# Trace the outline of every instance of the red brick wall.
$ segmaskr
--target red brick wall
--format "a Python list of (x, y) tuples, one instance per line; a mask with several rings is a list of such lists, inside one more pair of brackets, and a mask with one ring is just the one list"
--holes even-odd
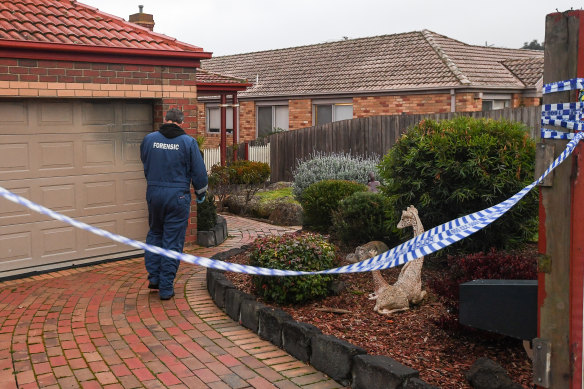
[[(98, 63), (0, 58), (0, 97), (77, 98), (109, 98), (148, 99), (154, 102), (154, 130), (162, 123), (164, 114), (170, 107), (177, 107), (185, 111), (185, 122), (183, 127), (188, 134), (196, 135), (198, 131), (196, 82), (195, 77), (196, 68), (132, 65), (126, 64)], [(186, 243), (196, 242), (196, 203), (193, 202), (191, 215), (187, 232)]]
[(437, 113), (450, 112), (450, 94), (429, 94), (425, 95), (382, 96), (353, 97), (353, 113), (355, 118), (365, 117), (379, 115), (391, 115), (404, 113), (406, 114)]
[[(240, 101), (238, 122), (239, 120), (239, 142), (250, 141), (256, 139), (255, 110), (255, 103), (252, 101)], [(210, 133), (206, 132), (206, 113), (205, 104), (202, 100), (198, 105), (196, 109), (198, 120), (198, 133), (205, 136), (204, 148), (217, 148), (220, 144), (220, 133)], [(227, 136), (227, 146), (234, 144), (232, 135), (228, 133)]]
[(308, 127), (312, 126), (312, 103), (310, 99), (293, 99), (289, 101), (289, 129), (292, 130)]
[(479, 98), (475, 99), (475, 93), (471, 92), (467, 93), (458, 93), (454, 96), (456, 96), (456, 112), (467, 112), (482, 111), (482, 99)]
[(537, 106), (541, 105), (541, 98), (539, 97), (525, 97), (521, 98), (521, 106), (526, 106), (524, 107), (533, 106)]

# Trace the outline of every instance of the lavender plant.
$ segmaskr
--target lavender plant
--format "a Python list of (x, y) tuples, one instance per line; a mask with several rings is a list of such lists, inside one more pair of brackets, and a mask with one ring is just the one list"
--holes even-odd
[(352, 156), (349, 154), (338, 153), (326, 154), (317, 152), (311, 155), (306, 160), (298, 161), (296, 169), (293, 172), (293, 193), (296, 199), (300, 201), (302, 194), (307, 187), (314, 183), (329, 179), (354, 181), (359, 183), (366, 184), (368, 179), (368, 172), (377, 172), (377, 168), (380, 158), (374, 155), (366, 157), (358, 156)]

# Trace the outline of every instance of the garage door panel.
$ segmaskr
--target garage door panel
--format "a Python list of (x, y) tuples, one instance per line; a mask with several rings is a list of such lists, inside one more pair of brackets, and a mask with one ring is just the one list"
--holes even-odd
[(76, 233), (76, 228), (71, 226), (60, 227), (46, 227), (40, 231), (40, 242), (41, 258), (46, 259), (57, 255), (61, 256), (64, 254), (74, 254), (78, 245)]
[(76, 193), (75, 186), (72, 182), (71, 184), (59, 185), (52, 185), (40, 186), (41, 199), (40, 204), (52, 210), (62, 213), (74, 214), (76, 209)]
[(117, 206), (116, 189), (116, 180), (102, 180), (104, 181), (85, 182), (81, 190), (83, 209), (85, 210), (99, 207), (100, 208), (113, 208)]
[(84, 130), (89, 132), (102, 131), (110, 131), (115, 123), (115, 106), (113, 102), (91, 102), (93, 103), (81, 102), (82, 118), (82, 126), (90, 126), (90, 128)]
[(82, 168), (96, 168), (94, 167), (107, 168), (113, 171), (115, 166), (116, 156), (116, 139), (103, 139), (101, 140), (82, 140), (83, 156), (83, 163)]
[[(0, 225), (22, 222), (30, 219), (34, 212), (22, 205), (15, 203), (3, 198), (0, 198)], [(4, 187), (17, 195), (30, 199), (31, 197), (31, 188), (27, 187), (10, 187), (6, 186)]]
[[(0, 99), (0, 113), (4, 117), (0, 124), (0, 186), (41, 205), (81, 221), (136, 240), (144, 241), (148, 228), (147, 206), (145, 200), (146, 184), (139, 155), (139, 146), (144, 136), (152, 130), (152, 103), (115, 100), (58, 100), (24, 99), (9, 101)], [(0, 276), (61, 267), (68, 263), (80, 263), (132, 253), (139, 253), (136, 249), (70, 226), (0, 197)]]
[(21, 173), (30, 170), (29, 159), (29, 145), (25, 143), (19, 142), (12, 143), (8, 140), (4, 140), (0, 138), (0, 161), (0, 174), (7, 172)]
[[(121, 255), (137, 252), (135, 248), (101, 237), (90, 232), (72, 227), (54, 219), (41, 222), (13, 225), (0, 227), (0, 276), (7, 272), (17, 268), (24, 272), (65, 262), (74, 262), (94, 258), (98, 260), (104, 256), (110, 256), (117, 253)], [(143, 211), (132, 211), (111, 215), (99, 215), (79, 218), (80, 221), (135, 240), (144, 241), (148, 230), (148, 221)], [(76, 242), (73, 248), (71, 242)]]
[(16, 101), (5, 101), (0, 104), (0, 117), (2, 117), (2, 121), (0, 121), (0, 129), (5, 130), (10, 129), (11, 133), (17, 133), (18, 129), (23, 130), (28, 127), (28, 100), (18, 100)]
[(0, 263), (6, 263), (18, 261), (28, 261), (32, 260), (32, 242), (33, 244), (32, 234), (29, 230), (24, 232), (7, 233), (0, 236)]
[(49, 170), (58, 169), (60, 174), (63, 174), (62, 170), (67, 169), (73, 171), (75, 168), (75, 146), (73, 141), (51, 142), (39, 142), (38, 147), (39, 153), (36, 157), (38, 164), (38, 170)]

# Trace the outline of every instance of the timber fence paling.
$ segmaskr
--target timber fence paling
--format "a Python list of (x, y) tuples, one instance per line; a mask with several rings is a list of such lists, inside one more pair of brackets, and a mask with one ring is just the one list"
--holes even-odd
[(507, 108), (501, 110), (469, 112), (452, 112), (432, 114), (400, 115), (385, 115), (351, 119), (279, 133), (271, 136), (270, 147), (271, 181), (291, 181), (293, 172), (299, 160), (304, 160), (317, 153), (329, 154), (334, 153), (349, 153), (354, 156), (361, 156), (366, 157), (374, 155), (382, 158), (397, 141), (401, 135), (424, 119), (442, 120), (462, 116), (481, 118), (503, 119), (524, 123), (529, 129), (530, 136), (536, 140), (539, 136), (540, 127), (541, 105), (531, 107)]

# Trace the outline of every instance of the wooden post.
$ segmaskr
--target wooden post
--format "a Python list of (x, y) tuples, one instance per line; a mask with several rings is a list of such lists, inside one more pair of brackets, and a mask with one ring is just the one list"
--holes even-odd
[(234, 92), (232, 96), (232, 103), (233, 129), (232, 133), (233, 143), (233, 162), (237, 161), (237, 154), (238, 134), (237, 127), (238, 121), (238, 108), (239, 106), (237, 96), (237, 92)]
[(226, 166), (226, 106), (227, 108), (226, 99), (226, 95), (221, 93), (220, 100), (220, 118), (221, 122), (220, 127), (220, 158), (221, 166)]
[[(534, 374), (534, 383), (542, 387), (558, 389), (568, 389), (582, 388), (582, 316), (584, 285), (584, 180), (578, 173), (584, 171), (582, 157), (584, 146), (580, 144), (571, 156), (555, 169), (551, 186), (540, 186), (540, 223), (539, 244), (540, 258), (538, 282), (538, 339), (550, 345), (550, 363), (544, 363), (549, 373)], [(547, 15), (546, 22), (544, 73), (544, 84), (584, 76), (584, 11), (569, 11)], [(544, 104), (577, 101), (577, 91), (544, 94)], [(537, 147), (553, 153), (554, 159), (564, 150), (567, 140), (545, 140)], [(534, 363), (534, 370), (539, 353), (536, 348)]]

